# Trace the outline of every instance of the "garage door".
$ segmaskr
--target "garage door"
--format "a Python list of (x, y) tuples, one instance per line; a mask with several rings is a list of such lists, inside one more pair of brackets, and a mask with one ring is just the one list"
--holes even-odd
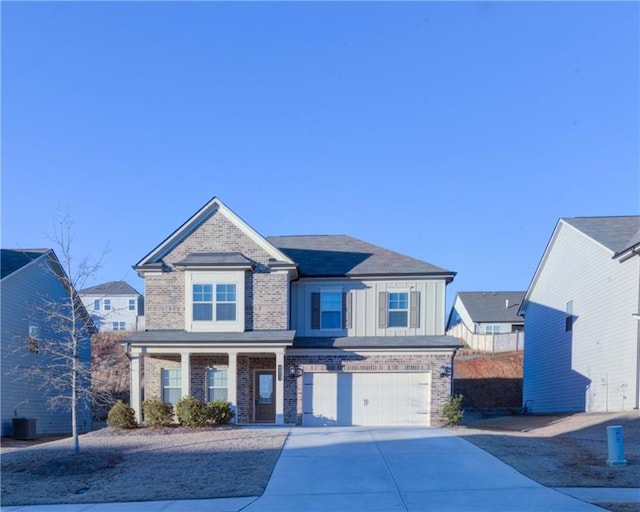
[(313, 426), (326, 425), (354, 425), (373, 426), (418, 425), (428, 426), (430, 422), (430, 373), (337, 373), (304, 373), (303, 378), (303, 425)]

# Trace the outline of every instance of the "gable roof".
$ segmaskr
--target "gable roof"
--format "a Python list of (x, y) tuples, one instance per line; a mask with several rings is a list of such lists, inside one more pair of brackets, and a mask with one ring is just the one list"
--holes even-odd
[(560, 218), (556, 225), (535, 271), (519, 311), (521, 315), (525, 314), (529, 299), (541, 271), (544, 266), (553, 245), (558, 235), (560, 226), (567, 225), (577, 230), (612, 253), (612, 258), (617, 258), (621, 256), (620, 261), (637, 254), (640, 247), (640, 216), (616, 216), (582, 217)]
[(299, 265), (299, 276), (304, 277), (336, 277), (378, 275), (436, 275), (445, 277), (449, 280), (453, 279), (456, 273), (433, 265), (371, 244), (345, 235), (305, 235), (301, 236), (277, 236), (267, 237), (267, 240), (284, 252)]
[(186, 238), (205, 221), (218, 211), (223, 215), (254, 242), (267, 252), (276, 262), (289, 264), (293, 266), (294, 262), (269, 242), (225, 205), (220, 199), (214, 197), (201, 208), (168, 237), (136, 264), (133, 269), (140, 270), (157, 268), (162, 258)]
[(458, 292), (457, 296), (464, 305), (473, 322), (482, 323), (523, 323), (523, 318), (518, 315), (518, 311), (526, 292), (522, 291), (514, 292), (506, 291), (508, 292)]
[(49, 249), (28, 249), (24, 250), (14, 249), (0, 249), (0, 279), (7, 277), (38, 258), (49, 252)]
[(640, 244), (640, 216), (611, 216), (609, 217), (583, 217), (563, 218), (559, 220), (572, 226), (580, 231), (614, 253), (614, 256), (635, 246)]
[(78, 292), (79, 295), (141, 295), (134, 288), (124, 281), (112, 281), (83, 289)]

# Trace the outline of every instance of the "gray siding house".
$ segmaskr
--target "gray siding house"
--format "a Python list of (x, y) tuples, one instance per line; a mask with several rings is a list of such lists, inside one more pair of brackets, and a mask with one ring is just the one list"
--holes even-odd
[(232, 403), (239, 423), (318, 425), (436, 425), (442, 422), (442, 408), (451, 395), (453, 356), (461, 344), (455, 339), (444, 335), (445, 285), (454, 278), (454, 272), (345, 236), (303, 236), (263, 237), (215, 197), (134, 266), (145, 281), (146, 331), (131, 334), (124, 341), (131, 358), (131, 404), (141, 420), (141, 400), (156, 396), (173, 403), (188, 394), (207, 401), (221, 398)]
[(559, 219), (524, 299), (520, 312), (524, 315), (526, 342), (524, 356), (523, 402), (533, 413), (625, 411), (638, 408), (640, 404), (640, 324), (638, 315), (640, 311), (640, 216), (580, 217)]
[[(50, 311), (53, 303), (63, 308), (69, 303), (69, 296), (64, 284), (65, 275), (54, 251), (45, 249), (19, 250), (1, 249), (0, 254), (1, 277), (0, 282), (1, 312), (1, 331), (0, 356), (2, 372), (1, 401), (1, 431), (3, 436), (12, 435), (12, 420), (15, 416), (36, 419), (36, 434), (65, 434), (71, 432), (71, 412), (63, 410), (52, 410), (47, 400), (52, 397), (47, 388), (43, 388), (40, 380), (30, 374), (29, 369), (37, 365), (48, 365), (53, 361), (51, 351), (46, 349), (47, 344), (56, 344), (60, 339), (60, 333), (41, 310)], [(85, 402), (81, 404), (78, 425), (80, 433), (91, 430), (91, 404)], [(80, 351), (80, 361), (86, 364), (90, 364), (90, 347), (87, 341), (86, 350)]]
[(524, 319), (518, 315), (519, 309), (525, 294), (525, 291), (512, 292), (494, 291), (492, 292), (458, 292), (451, 310), (447, 324), (447, 331), (462, 323), (472, 334), (491, 334), (515, 332), (524, 329)]

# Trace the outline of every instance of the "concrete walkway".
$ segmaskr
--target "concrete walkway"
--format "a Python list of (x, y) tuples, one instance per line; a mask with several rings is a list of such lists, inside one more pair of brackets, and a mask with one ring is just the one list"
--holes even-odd
[[(2, 512), (180, 512), (239, 512), (338, 511), (345, 512), (432, 511), (455, 512), (460, 511), (523, 512), (544, 510), (570, 512), (593, 512), (601, 509), (584, 501), (609, 502), (640, 501), (638, 489), (608, 489), (599, 494), (595, 489), (588, 498), (580, 494), (581, 489), (551, 489), (540, 485), (476, 446), (438, 428), (319, 428), (293, 428), (263, 496), (257, 497), (202, 500), (10, 507), (3, 507)], [(622, 494), (624, 499), (614, 499)]]

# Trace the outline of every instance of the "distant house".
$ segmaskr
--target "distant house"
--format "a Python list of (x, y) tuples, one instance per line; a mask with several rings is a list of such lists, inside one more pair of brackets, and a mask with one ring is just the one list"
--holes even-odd
[(445, 334), (445, 287), (456, 274), (443, 268), (343, 235), (263, 237), (219, 200), (214, 197), (133, 267), (145, 278), (146, 331), (131, 333), (124, 341), (131, 359), (131, 404), (141, 420), (141, 400), (156, 396), (171, 404), (188, 395), (207, 401), (222, 399), (232, 403), (239, 424), (355, 425), (435, 425), (443, 422), (443, 408), (451, 397), (453, 356), (462, 343)]
[(518, 311), (525, 294), (525, 291), (512, 292), (458, 292), (455, 299), (447, 324), (447, 331), (461, 323), (473, 334), (487, 334), (515, 332), (523, 329), (524, 325), (523, 318), (518, 315)]
[(486, 352), (500, 352), (522, 350), (524, 346), (523, 318), (517, 313), (526, 292), (458, 292), (456, 297), (447, 322), (447, 334), (462, 339), (466, 345), (475, 350)]
[[(51, 410), (47, 400), (61, 392), (70, 395), (64, 390), (55, 390), (50, 394), (47, 388), (43, 389), (40, 380), (29, 373), (36, 366), (45, 367), (53, 362), (55, 357), (47, 347), (65, 339), (47, 314), (57, 308), (64, 310), (70, 303), (69, 294), (65, 285), (66, 275), (54, 252), (47, 249), (15, 250), (1, 249), (0, 254), (1, 277), (0, 282), (1, 310), (1, 365), (2, 377), (0, 414), (1, 432), (3, 436), (12, 434), (12, 418), (17, 417), (27, 417), (36, 420), (36, 434), (59, 434), (71, 432), (71, 412), (62, 410)], [(91, 412), (89, 403), (82, 403), (77, 425), (81, 433), (91, 430)], [(80, 361), (86, 364), (90, 362), (90, 345), (88, 340), (79, 354)], [(79, 313), (90, 323), (87, 313), (80, 305)]]
[(564, 218), (559, 220), (538, 266), (520, 309), (525, 319), (526, 344), (524, 354), (523, 401), (533, 413), (619, 411), (636, 409), (640, 406), (639, 353), (640, 331), (640, 216), (588, 217)]
[(114, 281), (105, 283), (81, 290), (78, 293), (87, 309), (90, 313), (99, 331), (129, 331), (144, 330), (143, 320), (144, 316), (144, 297), (127, 283), (122, 281)]

